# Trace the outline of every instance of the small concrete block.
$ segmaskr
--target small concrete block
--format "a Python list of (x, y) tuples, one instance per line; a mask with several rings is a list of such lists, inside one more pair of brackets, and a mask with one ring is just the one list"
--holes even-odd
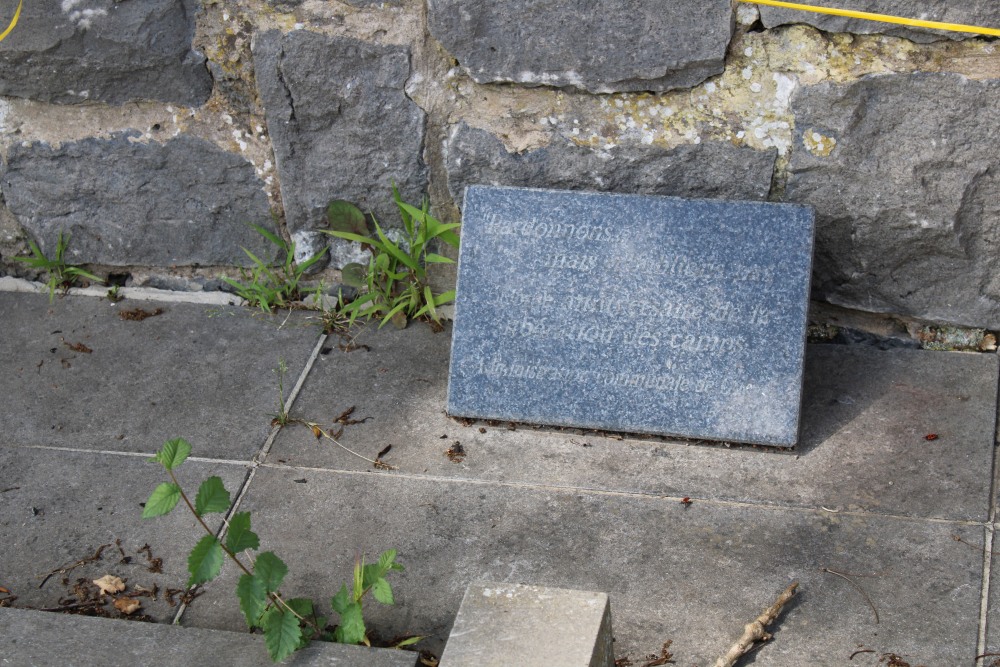
[(442, 667), (480, 667), (516, 665), (520, 667), (614, 667), (610, 605), (607, 594), (518, 584), (476, 583), (468, 586), (440, 663)]
[(790, 446), (797, 442), (813, 235), (813, 215), (810, 208), (777, 204), (564, 191), (472, 186), (466, 189), (447, 409), (451, 416)]

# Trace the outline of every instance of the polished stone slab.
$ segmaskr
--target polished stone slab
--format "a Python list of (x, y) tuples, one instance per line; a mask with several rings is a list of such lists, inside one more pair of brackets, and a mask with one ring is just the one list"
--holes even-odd
[[(630, 437), (496, 422), (451, 419), (444, 414), (450, 336), (416, 324), (403, 331), (372, 328), (356, 335), (355, 343), (365, 346), (347, 354), (328, 340), (293, 410), (293, 415), (329, 423), (350, 406), (356, 423), (345, 426), (339, 442), (370, 459), (391, 444), (383, 459), (399, 469), (388, 474), (428, 475), (458, 480), (506, 482), (766, 504), (789, 505), (942, 519), (987, 521), (990, 508), (990, 480), (1000, 365), (996, 354), (958, 353), (842, 345), (807, 345), (801, 438), (795, 451), (684, 442), (660, 437)], [(294, 427), (281, 430), (268, 461), (331, 469), (372, 470), (371, 464), (327, 442), (317, 441), (307, 428)], [(464, 450), (462, 458), (445, 455), (457, 441)]]
[(457, 416), (789, 446), (797, 442), (805, 327), (813, 242), (813, 213), (806, 206), (473, 186), (466, 190), (447, 412)]

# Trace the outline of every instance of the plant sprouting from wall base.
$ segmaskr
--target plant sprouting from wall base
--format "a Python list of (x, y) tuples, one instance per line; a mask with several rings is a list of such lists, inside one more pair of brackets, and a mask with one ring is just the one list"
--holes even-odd
[(374, 235), (368, 225), (365, 215), (353, 204), (340, 200), (331, 202), (326, 212), (331, 229), (323, 231), (338, 238), (358, 242), (371, 256), (367, 267), (357, 264), (347, 264), (342, 269), (344, 284), (363, 289), (363, 293), (344, 307), (343, 312), (353, 323), (357, 317), (380, 319), (380, 327), (391, 321), (397, 327), (404, 328), (409, 319), (424, 317), (440, 323), (437, 307), (455, 300), (455, 290), (434, 294), (428, 282), (427, 264), (454, 263), (454, 260), (431, 251), (432, 242), (438, 239), (454, 248), (459, 247), (459, 238), (453, 230), (459, 227), (458, 223), (443, 223), (429, 214), (429, 203), (426, 198), (419, 209), (402, 201), (397, 189), (393, 186), (393, 196), (403, 222), (402, 237), (398, 243), (389, 238), (372, 215)]

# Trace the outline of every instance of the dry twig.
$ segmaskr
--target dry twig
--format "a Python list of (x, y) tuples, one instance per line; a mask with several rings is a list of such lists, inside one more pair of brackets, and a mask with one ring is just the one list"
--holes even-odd
[(754, 620), (745, 626), (743, 634), (724, 656), (716, 661), (714, 667), (733, 667), (738, 659), (750, 651), (756, 642), (768, 641), (772, 635), (765, 630), (766, 626), (772, 623), (780, 613), (785, 604), (793, 597), (798, 586), (798, 582), (793, 582), (782, 593), (773, 604)]
[(879, 614), (872, 600), (865, 590), (856, 582), (845, 573), (823, 567), (820, 571), (840, 577), (849, 583), (857, 589), (865, 599), (872, 610), (874, 615), (875, 623), (880, 624)]

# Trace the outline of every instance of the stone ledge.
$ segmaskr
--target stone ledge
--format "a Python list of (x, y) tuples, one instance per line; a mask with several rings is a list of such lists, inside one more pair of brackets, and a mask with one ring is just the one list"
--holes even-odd
[[(75, 615), (56, 614), (24, 609), (0, 608), (0, 651), (6, 663), (39, 667), (89, 664), (158, 666), (224, 664), (258, 667), (271, 666), (262, 635), (138, 622), (131, 622)], [(285, 664), (332, 667), (415, 667), (418, 654), (391, 649), (376, 649), (322, 642), (314, 642), (291, 657)]]

